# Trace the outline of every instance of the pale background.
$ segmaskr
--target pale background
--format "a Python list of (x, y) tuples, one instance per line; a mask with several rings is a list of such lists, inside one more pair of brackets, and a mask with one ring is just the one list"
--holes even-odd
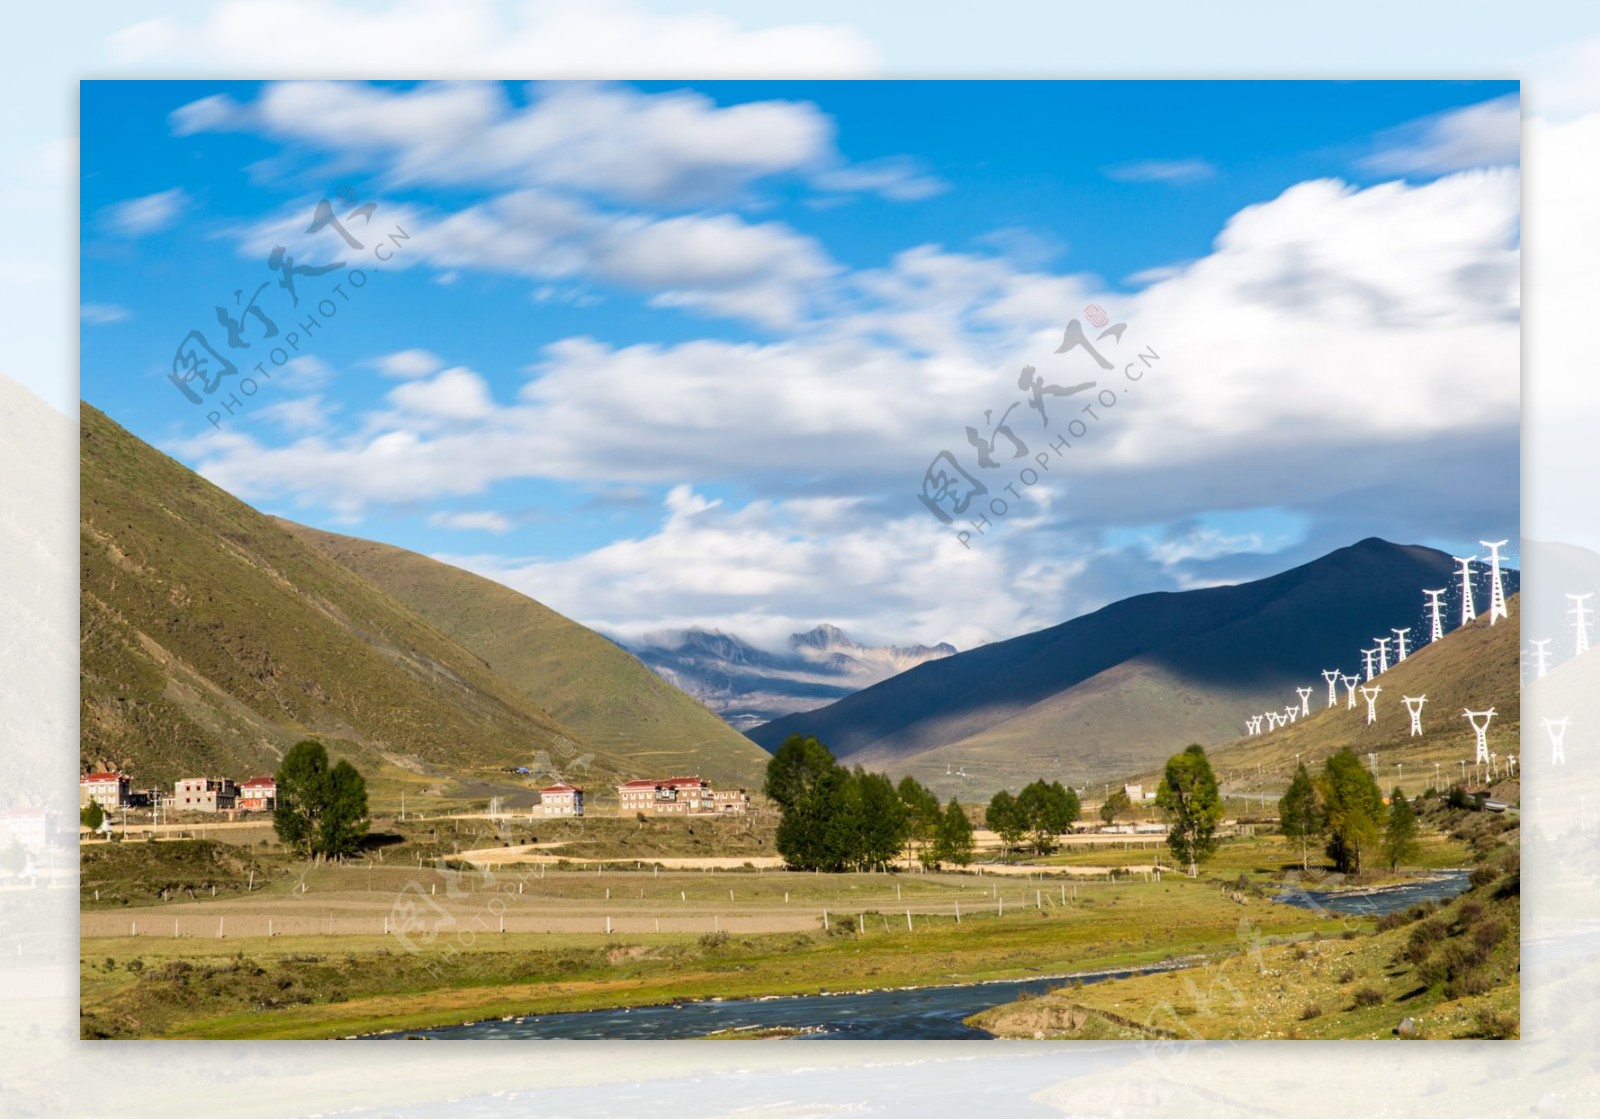
[[(68, 412), (76, 394), (76, 81), (82, 77), (1180, 77), (1510, 77), (1524, 80), (1524, 535), (1600, 549), (1589, 447), (1600, 413), (1588, 335), (1600, 302), (1595, 174), (1600, 167), (1600, 9), (1588, 5), (1457, 3), (986, 3), (673, 3), (545, 4), (379, 0), (8, 5), (1, 12), (5, 233), (0, 245), (0, 369)], [(0, 902), (0, 1115), (833, 1115), (1600, 1115), (1595, 1039), (1600, 1033), (1600, 905), (1592, 830), (1564, 866), (1527, 867), (1523, 1042), (1511, 1044), (1203, 1044), (1149, 1048), (1079, 1044), (835, 1044), (820, 1050), (777, 1044), (295, 1044), (82, 1043), (76, 1039), (76, 901), (70, 892), (26, 904)], [(32, 554), (0, 556), (2, 617), (32, 619), (26, 634), (4, 634), (0, 718), (9, 775), (18, 787), (70, 789), (75, 768), (75, 446), (68, 440), (0, 451), (6, 497), (47, 527)], [(1575, 717), (1560, 783), (1530, 764), (1528, 797), (1558, 807), (1594, 784), (1596, 734)], [(1525, 712), (1530, 761), (1540, 754), (1539, 717), (1568, 711)], [(18, 493), (16, 478), (55, 478), (55, 488)], [(31, 682), (22, 667), (54, 666), (45, 688)]]

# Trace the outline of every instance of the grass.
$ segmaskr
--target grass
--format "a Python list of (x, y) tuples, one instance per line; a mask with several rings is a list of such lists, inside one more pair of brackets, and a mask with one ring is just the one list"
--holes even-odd
[[(1171, 957), (1229, 950), (1244, 918), (1266, 938), (1336, 931), (1336, 922), (1256, 900), (1236, 904), (1211, 885), (1185, 881), (1094, 885), (1076, 905), (964, 911), (963, 920), (919, 914), (909, 933), (891, 899), (894, 879), (908, 898), (931, 901), (951, 890), (980, 892), (981, 881), (967, 879), (952, 888), (932, 876), (743, 875), (737, 877), (737, 893), (762, 892), (774, 904), (785, 886), (799, 906), (856, 894), (857, 904), (835, 910), (837, 918), (868, 913), (864, 931), (837, 919), (830, 930), (706, 937), (696, 934), (512, 934), (481, 937), (412, 954), (382, 935), (240, 939), (84, 938), (82, 942), (82, 1032), (89, 1037), (318, 1037), (415, 1028), (480, 1018), (676, 1001), (968, 982), (1158, 962)], [(601, 878), (624, 894), (627, 876), (569, 875), (540, 906), (593, 905)], [(682, 874), (660, 878), (664, 891), (696, 891), (708, 899), (727, 889), (729, 875)]]
[(1080, 1037), (1084, 1023), (1097, 1017), (1123, 1024), (1126, 1037), (1237, 1038), (1390, 1038), (1402, 1017), (1413, 1017), (1423, 1038), (1518, 1037), (1520, 876), (1515, 845), (1501, 844), (1475, 868), (1472, 890), (1446, 905), (1384, 920), (1375, 931), (1362, 924), (1351, 938), (1303, 941), (1293, 947), (1253, 946), (1189, 972), (1140, 976), (989, 1010), (969, 1021), (1003, 1037)]

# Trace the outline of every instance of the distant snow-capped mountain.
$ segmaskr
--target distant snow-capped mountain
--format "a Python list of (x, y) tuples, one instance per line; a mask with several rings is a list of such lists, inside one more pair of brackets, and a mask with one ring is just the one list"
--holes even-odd
[(826, 623), (790, 637), (787, 651), (770, 653), (734, 635), (698, 628), (652, 632), (630, 642), (627, 647), (657, 674), (703, 702), (736, 729), (744, 731), (784, 715), (816, 709), (925, 662), (957, 654), (953, 645), (867, 646), (855, 641), (837, 627)]

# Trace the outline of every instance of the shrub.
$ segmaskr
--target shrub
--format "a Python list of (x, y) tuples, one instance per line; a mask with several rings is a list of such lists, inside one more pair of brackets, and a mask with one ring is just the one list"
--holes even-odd
[(1448, 928), (1444, 922), (1437, 918), (1430, 918), (1419, 923), (1413, 929), (1408, 939), (1409, 944), (1431, 945), (1445, 940), (1448, 934)]
[(1484, 907), (1482, 903), (1474, 899), (1466, 899), (1461, 902), (1457, 911), (1458, 917), (1463, 928), (1476, 922), (1484, 913)]
[(1506, 1039), (1518, 1037), (1520, 1031), (1520, 1022), (1515, 1016), (1496, 1013), (1491, 1008), (1480, 1008), (1476, 1014), (1475, 1023), (1478, 1035), (1483, 1038), (1494, 1039)]
[(699, 946), (705, 950), (715, 950), (725, 945), (729, 939), (728, 932), (720, 930), (703, 934), (698, 939)]
[(1482, 995), (1492, 988), (1491, 980), (1480, 970), (1473, 970), (1462, 974), (1449, 981), (1442, 991), (1447, 999), (1456, 999), (1468, 996)]
[(1379, 989), (1369, 985), (1358, 989), (1353, 996), (1355, 1007), (1360, 1008), (1376, 1007), (1384, 1002), (1384, 993)]
[(1350, 968), (1346, 968), (1340, 974), (1337, 981), (1342, 984), (1347, 984), (1353, 982), (1355, 978), (1355, 974), (1354, 970)]
[(1500, 920), (1495, 918), (1490, 918), (1473, 928), (1471, 935), (1475, 945), (1486, 952), (1490, 950), (1502, 940), (1506, 933), (1506, 924)]
[(1309, 1021), (1320, 1017), (1323, 1013), (1322, 1007), (1314, 1003), (1306, 1005), (1301, 1011), (1299, 1017), (1301, 1021)]
[(157, 979), (171, 982), (186, 983), (189, 975), (193, 970), (193, 966), (189, 962), (181, 960), (174, 960), (166, 963), (154, 974)]

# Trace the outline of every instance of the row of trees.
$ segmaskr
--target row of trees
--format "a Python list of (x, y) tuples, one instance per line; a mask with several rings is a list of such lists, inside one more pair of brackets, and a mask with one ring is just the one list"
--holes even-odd
[(1056, 837), (1070, 830), (1080, 814), (1081, 806), (1075, 791), (1062, 785), (1059, 781), (1047, 783), (1039, 779), (1026, 786), (1015, 796), (1003, 790), (995, 794), (988, 805), (985, 816), (986, 827), (999, 835), (1008, 854), (1027, 838), (1036, 853), (1043, 854), (1050, 850)]
[(974, 832), (965, 811), (954, 798), (942, 809), (933, 793), (908, 776), (896, 787), (888, 777), (860, 768), (846, 769), (818, 739), (791, 734), (769, 760), (764, 791), (781, 812), (775, 845), (789, 866), (804, 870), (841, 871), (886, 869), (910, 844), (924, 866), (971, 863)]
[(1414, 808), (1398, 788), (1393, 791), (1386, 811), (1378, 783), (1354, 752), (1346, 748), (1327, 758), (1322, 773), (1314, 779), (1302, 763), (1280, 802), (1280, 827), (1286, 838), (1300, 846), (1303, 868), (1308, 866), (1310, 847), (1319, 840), (1338, 871), (1348, 873), (1360, 872), (1364, 859), (1377, 852), (1392, 871), (1418, 853), (1417, 824)]

